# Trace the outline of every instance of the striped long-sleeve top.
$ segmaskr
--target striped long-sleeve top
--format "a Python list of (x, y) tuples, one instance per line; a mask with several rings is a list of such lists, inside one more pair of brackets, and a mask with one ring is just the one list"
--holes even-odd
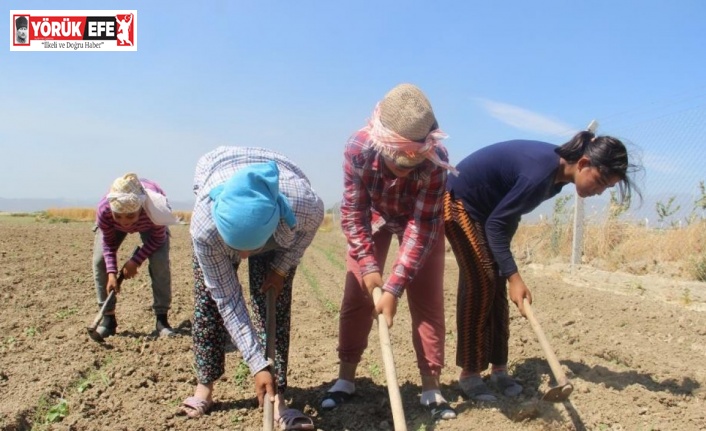
[[(167, 234), (167, 227), (156, 225), (152, 222), (144, 209), (141, 209), (137, 222), (126, 228), (115, 221), (107, 198), (104, 196), (100, 201), (97, 208), (96, 222), (103, 235), (103, 254), (106, 264), (106, 269), (108, 273), (117, 273), (118, 269), (116, 253), (120, 244), (117, 236), (117, 232), (131, 233), (144, 232), (149, 232), (149, 238), (143, 245), (138, 253), (130, 259), (140, 265), (150, 256), (166, 242)], [(166, 196), (163, 190), (154, 182), (147, 179), (139, 179), (144, 187)]]
[(312, 188), (308, 179), (298, 166), (281, 154), (261, 148), (231, 147), (222, 146), (201, 157), (197, 164), (194, 181), (194, 191), (197, 196), (190, 227), (195, 255), (203, 272), (205, 284), (217, 306), (225, 326), (247, 363), (253, 375), (267, 366), (265, 353), (257, 338), (247, 310), (241, 286), (234, 265), (240, 262), (238, 252), (227, 245), (219, 234), (212, 216), (212, 202), (209, 193), (213, 188), (226, 182), (237, 171), (249, 165), (275, 161), (279, 170), (279, 188), (281, 193), (287, 197), (296, 218), (296, 224), (292, 229), (281, 219), (273, 235), (276, 245), (272, 267), (285, 274), (297, 266), (306, 249), (312, 241), (323, 219), (324, 209), (323, 202)]
[[(399, 250), (390, 275), (383, 286), (384, 290), (400, 298), (405, 287), (414, 277), (426, 259), (435, 240), (443, 240), (443, 226), (442, 207), (447, 177), (447, 171), (427, 160), (407, 176), (398, 178), (384, 165), (382, 155), (371, 147), (371, 141), (367, 131), (361, 129), (349, 139), (344, 152), (344, 193), (341, 208), (341, 224), (348, 241), (348, 254), (360, 264), (362, 275), (380, 271), (380, 265), (375, 259), (372, 235), (379, 225), (402, 237)], [(448, 162), (446, 150), (437, 149), (439, 157)]]

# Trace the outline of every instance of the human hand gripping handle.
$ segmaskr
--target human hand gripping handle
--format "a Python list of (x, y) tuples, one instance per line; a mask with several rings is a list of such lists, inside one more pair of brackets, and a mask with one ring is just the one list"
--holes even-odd
[[(393, 418), (394, 428), (395, 431), (407, 431), (403, 407), (397, 379), (388, 325), (391, 325), (391, 318), (389, 324), (387, 320), (382, 318), (385, 314), (378, 314), (377, 320), (378, 324), (378, 331), (380, 339), (380, 343), (389, 395)], [(396, 298), (388, 292), (383, 293), (379, 287), (375, 287), (372, 292), (376, 310), (386, 295), (392, 296), (396, 308)]]
[(130, 258), (126, 261), (118, 272), (117, 278), (113, 273), (108, 274), (108, 282), (106, 286), (106, 290), (108, 294), (108, 299), (104, 302), (107, 303), (112, 297), (113, 293), (118, 294), (120, 291), (121, 284), (123, 280), (132, 278), (136, 273), (137, 264), (131, 259), (141, 250), (140, 246), (136, 246), (132, 253)]
[(275, 300), (281, 294), (287, 274), (273, 268), (271, 268), (267, 273), (262, 285), (261, 288), (261, 292), (269, 295), (269, 291), (272, 290), (275, 292)]
[(108, 294), (108, 297), (112, 299), (112, 297), (115, 294), (120, 293), (120, 288), (121, 284), (124, 279), (124, 275), (122, 269), (118, 271), (118, 275), (111, 273), (108, 274), (108, 278), (106, 286), (106, 290)]
[(139, 267), (137, 263), (130, 259), (124, 265), (121, 271), (121, 275), (123, 275), (125, 279), (129, 279), (133, 278), (137, 275), (137, 271)]
[(375, 288), (373, 292), (375, 304), (375, 310), (374, 312), (376, 316), (383, 316), (386, 324), (389, 329), (393, 326), (393, 320), (396, 314), (397, 305), (398, 299), (392, 294), (385, 291), (375, 297), (375, 293), (382, 290), (379, 288)]
[(380, 272), (370, 272), (372, 273), (364, 274), (362, 278), (363, 284), (371, 298), (373, 297), (373, 291), (375, 287), (381, 288), (383, 285), (382, 277)]
[[(377, 319), (380, 314), (384, 316), (388, 327), (392, 327), (397, 305), (397, 298), (392, 294), (388, 292), (382, 292), (381, 289), (383, 285), (381, 274), (378, 272), (373, 272), (363, 276), (363, 284), (374, 303), (373, 318)], [(375, 290), (380, 291), (380, 298), (375, 298)]]
[[(273, 405), (275, 396), (274, 381), (270, 366), (262, 370), (255, 374), (254, 378), (255, 390), (259, 405), (261, 407), (266, 406), (268, 402)], [(268, 399), (265, 399), (266, 395)]]
[(508, 277), (509, 289), (509, 299), (517, 306), (519, 311), (523, 317), (527, 317), (524, 302), (525, 298), (530, 305), (532, 302), (532, 297), (531, 292), (522, 279), (518, 271)]

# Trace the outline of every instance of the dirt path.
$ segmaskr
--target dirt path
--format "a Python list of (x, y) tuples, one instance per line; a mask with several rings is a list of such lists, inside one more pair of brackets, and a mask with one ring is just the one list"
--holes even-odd
[[(584, 267), (572, 274), (564, 265), (526, 267), (524, 276), (535, 296), (535, 313), (576, 389), (568, 402), (556, 405), (538, 401), (539, 394), (548, 387), (550, 371), (530, 325), (512, 310), (510, 364), (526, 388), (520, 398), (487, 405), (464, 401), (455, 385), (455, 306), (456, 264), (449, 254), (446, 273), (447, 329), (447, 366), (442, 377), (445, 392), (460, 412), (458, 420), (432, 425), (418, 403), (420, 388), (411, 342), (409, 312), (403, 299), (391, 333), (409, 430), (706, 430), (706, 325), (704, 284), (600, 272)], [(261, 416), (252, 397), (251, 381), (236, 352), (228, 355), (226, 374), (217, 385), (215, 410), (196, 421), (177, 415), (178, 404), (191, 393), (195, 383), (190, 335), (169, 339), (154, 338), (149, 280), (145, 273), (125, 284), (118, 308), (119, 334), (103, 346), (88, 339), (85, 329), (97, 312), (90, 266), (92, 237), (89, 223), (50, 224), (0, 216), (0, 427), (4, 430), (149, 430), (260, 429)], [(359, 368), (358, 396), (350, 403), (332, 412), (320, 411), (319, 400), (336, 376), (337, 313), (345, 271), (343, 265), (344, 241), (339, 232), (320, 233), (299, 266), (295, 286), (289, 396), (295, 406), (313, 416), (318, 430), (390, 430), (392, 424), (376, 330), (371, 333), (370, 346)], [(185, 334), (189, 334), (192, 309), (190, 250), (187, 226), (173, 228), (172, 252), (174, 301), (170, 319)], [(64, 420), (48, 423), (52, 413), (65, 415)], [(131, 237), (122, 249), (129, 250), (136, 239)]]

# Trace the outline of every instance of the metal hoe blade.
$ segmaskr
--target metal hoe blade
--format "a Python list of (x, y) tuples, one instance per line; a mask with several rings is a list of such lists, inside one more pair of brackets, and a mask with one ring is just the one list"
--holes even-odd
[(89, 336), (90, 336), (90, 338), (97, 342), (102, 343), (104, 342), (104, 338), (97, 332), (96, 328), (90, 326), (86, 328)]
[(550, 389), (543, 395), (542, 399), (546, 401), (553, 402), (562, 402), (568, 399), (573, 390), (573, 386), (569, 383), (564, 383), (566, 384), (554, 387)]

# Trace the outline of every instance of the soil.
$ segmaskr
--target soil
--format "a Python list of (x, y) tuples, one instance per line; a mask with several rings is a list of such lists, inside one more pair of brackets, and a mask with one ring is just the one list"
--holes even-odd
[[(39, 223), (30, 218), (0, 217), (0, 427), (4, 430), (260, 430), (263, 416), (254, 399), (251, 380), (245, 373), (237, 352), (228, 354), (226, 375), (216, 384), (216, 404), (209, 414), (196, 420), (177, 414), (181, 401), (192, 394), (195, 383), (190, 333), (193, 305), (188, 226), (172, 227), (173, 305), (169, 319), (182, 335), (174, 338), (155, 338), (149, 279), (144, 268), (137, 278), (124, 283), (118, 306), (119, 333), (101, 345), (89, 339), (86, 329), (97, 313), (91, 269), (92, 227), (89, 223)], [(548, 362), (529, 323), (511, 306), (510, 368), (525, 387), (520, 397), (487, 404), (464, 400), (456, 386), (458, 369), (455, 365), (455, 306), (457, 270), (453, 255), (448, 252), (446, 272), (447, 366), (442, 374), (443, 392), (459, 412), (458, 419), (434, 424), (419, 403), (420, 383), (411, 342), (409, 312), (402, 299), (391, 335), (408, 430), (706, 430), (706, 285), (647, 275), (640, 276), (605, 272), (587, 267), (571, 268), (564, 264), (524, 266), (523, 275), (534, 296), (534, 312), (575, 390), (563, 404), (541, 401), (541, 395), (554, 384)], [(319, 430), (393, 430), (377, 330), (371, 332), (370, 345), (359, 368), (356, 398), (332, 412), (319, 408), (320, 399), (337, 375), (337, 312), (342, 293), (345, 241), (339, 231), (320, 232), (300, 264), (295, 282), (288, 399), (291, 405), (308, 413)], [(132, 234), (120, 250), (122, 260), (138, 242)]]

